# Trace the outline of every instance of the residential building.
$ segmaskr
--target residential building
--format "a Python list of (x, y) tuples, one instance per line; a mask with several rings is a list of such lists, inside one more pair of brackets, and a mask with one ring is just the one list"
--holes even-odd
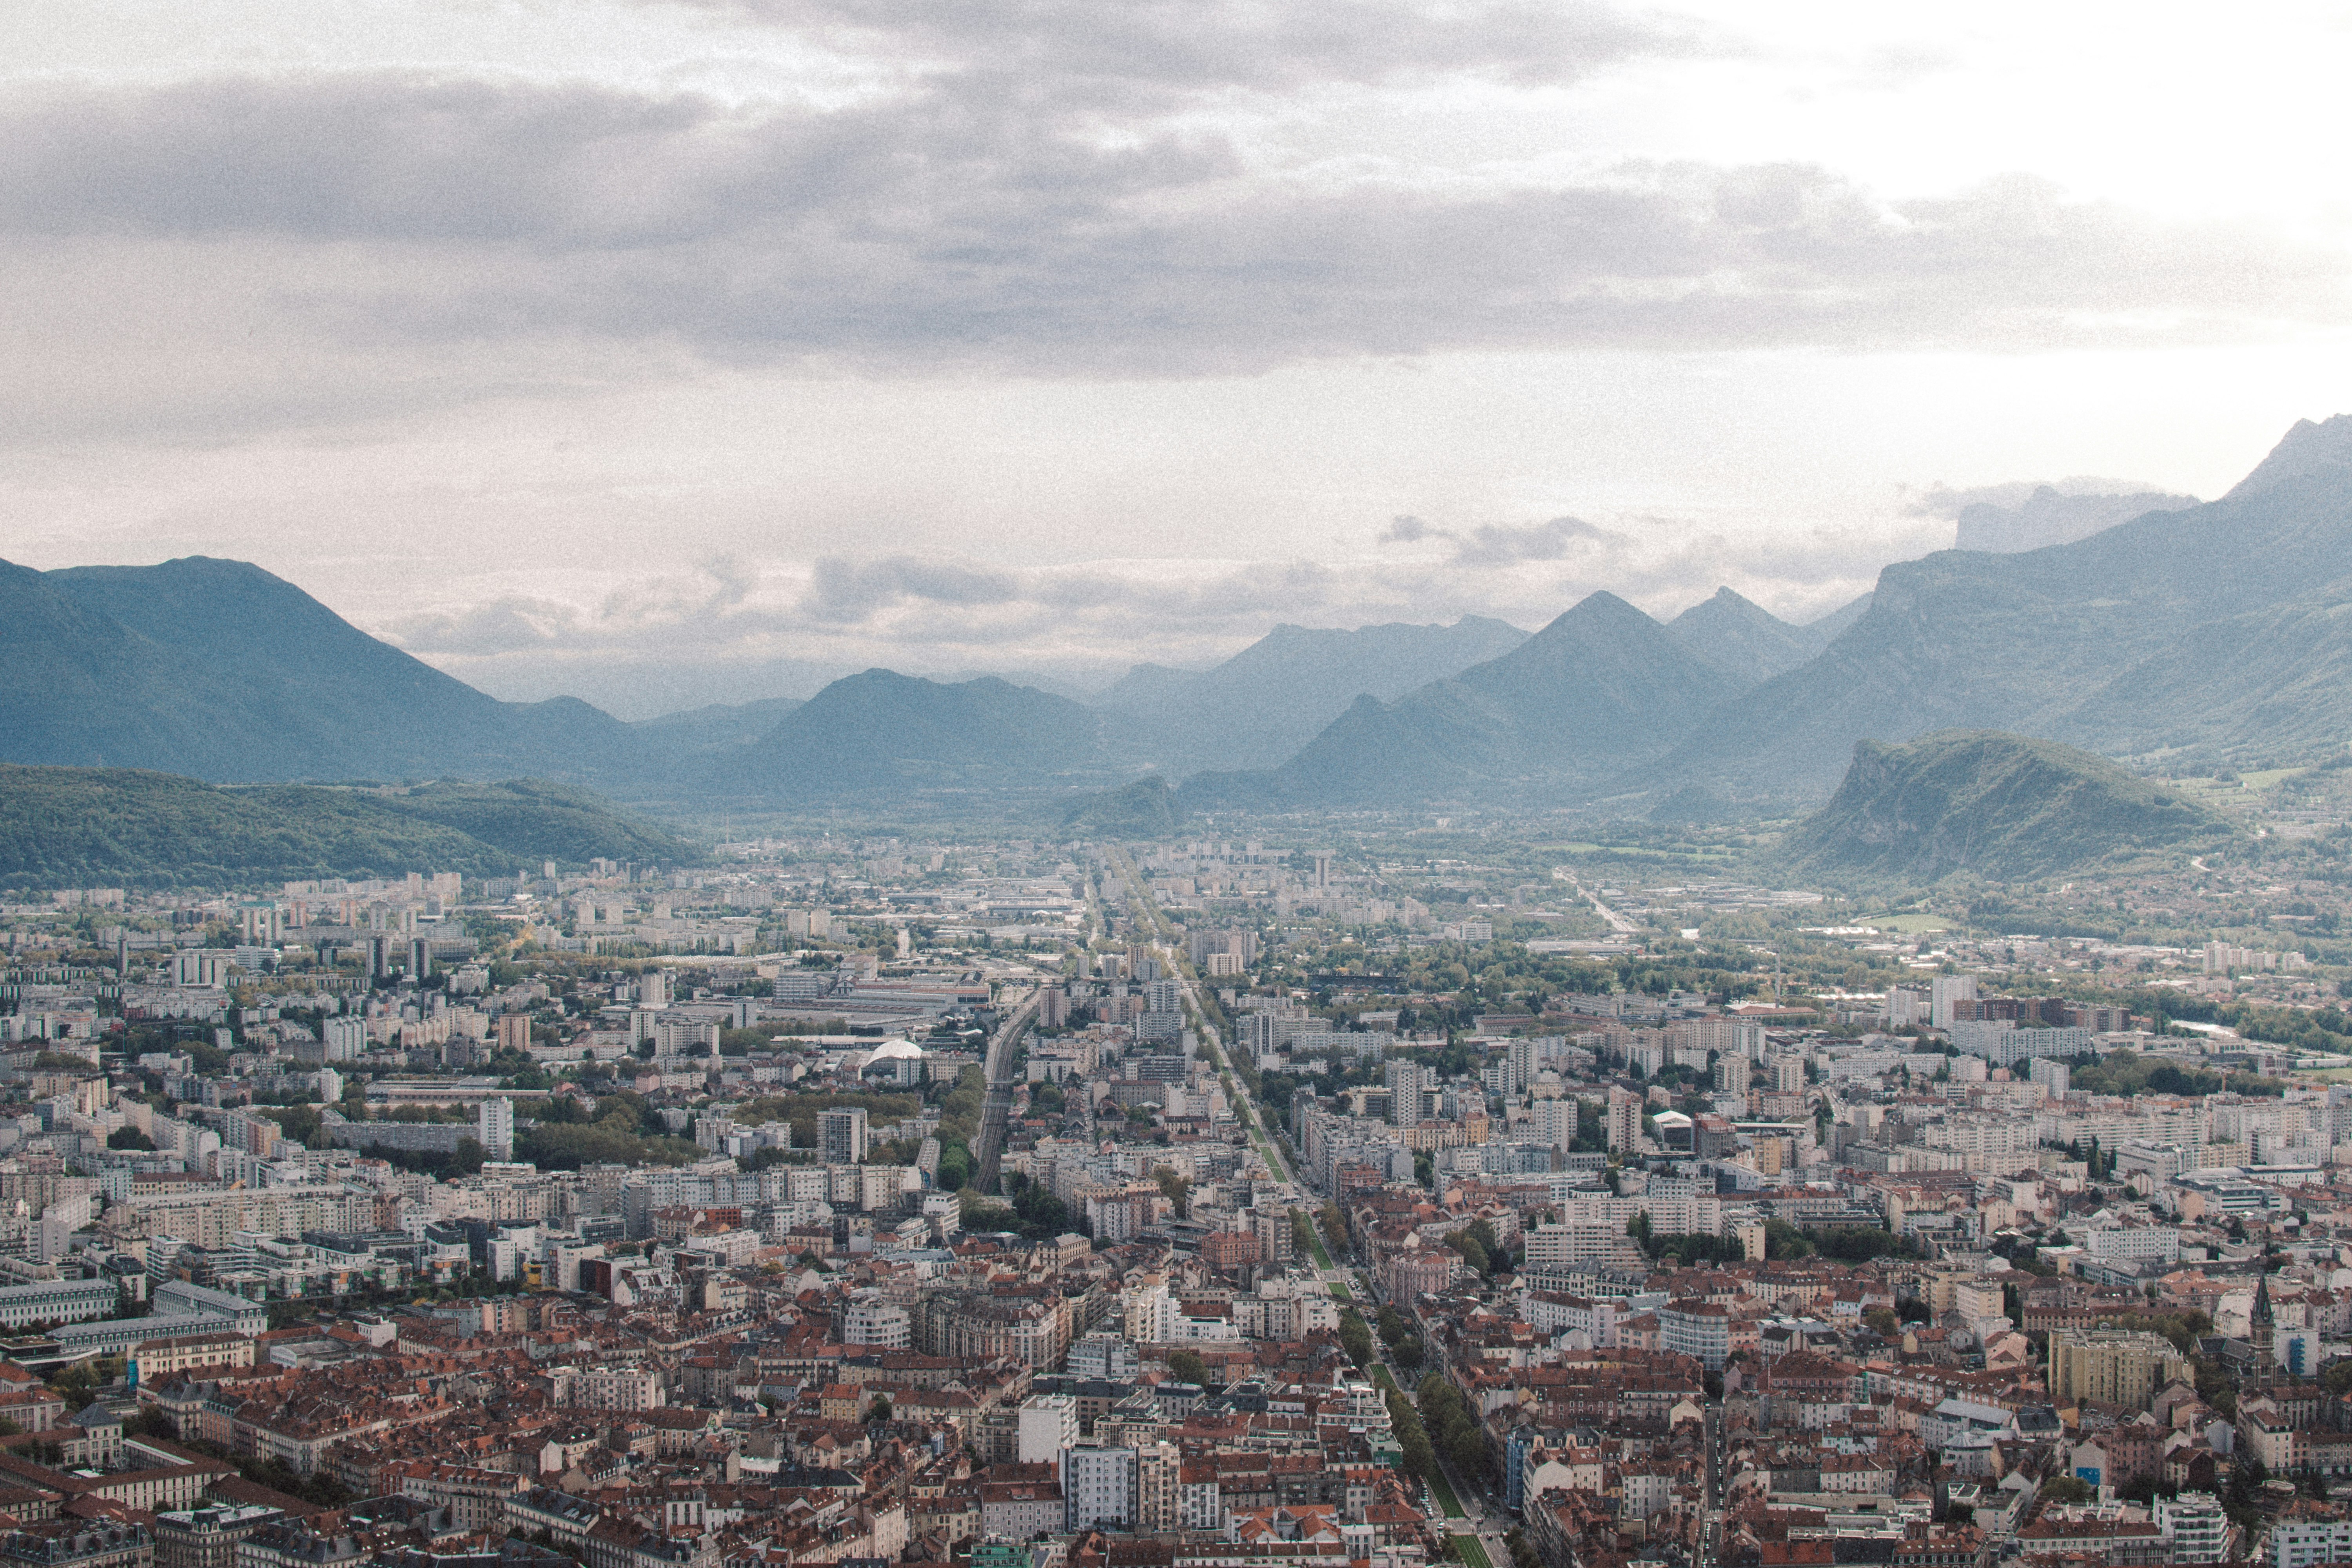
[(2137, 1331), (2066, 1329), (2050, 1334), (2048, 1386), (2052, 1401), (2063, 1407), (2084, 1397), (2140, 1411), (2148, 1408), (2157, 1392), (2173, 1378), (2189, 1376), (2189, 1362), (2169, 1342), (2156, 1334)]
[(843, 1110), (826, 1110), (819, 1113), (819, 1146), (821, 1160), (827, 1164), (856, 1164), (866, 1161), (868, 1148), (868, 1119), (866, 1110), (861, 1107)]

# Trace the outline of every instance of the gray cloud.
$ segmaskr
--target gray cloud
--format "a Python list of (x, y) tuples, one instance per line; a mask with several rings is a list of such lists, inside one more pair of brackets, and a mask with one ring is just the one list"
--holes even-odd
[(863, 563), (838, 557), (824, 557), (814, 563), (812, 584), (800, 604), (803, 612), (819, 620), (843, 624), (863, 622), (881, 610), (912, 601), (936, 605), (963, 606), (1001, 605), (1013, 599), (1018, 592), (1013, 577), (1004, 574), (897, 555)]
[(1454, 563), (1465, 566), (1496, 566), (1526, 562), (1558, 561), (1567, 557), (1573, 543), (1611, 543), (1621, 537), (1574, 518), (1563, 517), (1530, 526), (1482, 525), (1459, 541)]
[(1605, 65), (1644, 56), (1689, 54), (1704, 47), (1694, 26), (1675, 19), (1575, 0), (1541, 4), (1515, 0), (970, 0), (952, 5), (912, 6), (886, 0), (693, 0), (704, 8), (766, 22), (858, 54), (917, 59), (935, 68), (1102, 92), (1244, 89), (1272, 92), (1331, 82), (1370, 84), (1468, 74), (1541, 84), (1572, 80)]
[[(1259, 172), (1223, 138), (1142, 114), (1122, 118), (1019, 97), (959, 74), (850, 108), (730, 107), (696, 97), (378, 72), (206, 80), (160, 89), (20, 92), (0, 114), (0, 246), (111, 245), (110, 280), (185, 262), (184, 246), (228, 247), (216, 264), (259, 281), (236, 296), (272, 330), (349, 353), (548, 342), (682, 347), (708, 361), (912, 371), (966, 366), (1045, 375), (1244, 374), (1313, 357), (1511, 348), (1994, 347), (2227, 339), (2277, 319), (2340, 319), (2344, 258), (2242, 227), (2164, 221), (2013, 178), (1939, 200), (1886, 203), (1818, 167), (1627, 164), (1559, 188), (1420, 187), (1391, 176), (1340, 185)], [(55, 272), (37, 275), (63, 297), (80, 285)], [(175, 315), (155, 325), (164, 338), (191, 330)]]
[(1441, 538), (1453, 542), (1452, 566), (1475, 569), (1510, 566), (1524, 563), (1561, 561), (1570, 555), (1573, 546), (1584, 546), (1589, 551), (1615, 552), (1631, 542), (1622, 536), (1572, 517), (1562, 517), (1530, 525), (1481, 524), (1465, 531), (1436, 528), (1415, 517), (1397, 517), (1375, 537), (1377, 544), (1409, 543)]
[(581, 617), (572, 606), (536, 598), (509, 596), (495, 599), (453, 610), (410, 616), (382, 628), (382, 634), (418, 655), (491, 656), (542, 647), (577, 626)]

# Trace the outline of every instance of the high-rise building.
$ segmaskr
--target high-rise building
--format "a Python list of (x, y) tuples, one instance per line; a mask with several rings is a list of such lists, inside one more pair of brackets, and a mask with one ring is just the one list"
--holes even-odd
[(828, 1164), (851, 1164), (862, 1163), (866, 1158), (868, 1143), (867, 1112), (862, 1108), (823, 1110), (819, 1116), (820, 1151), (822, 1162)]
[(321, 1028), (325, 1059), (330, 1062), (356, 1060), (367, 1052), (366, 1022), (362, 1016), (332, 1016), (324, 1020)]
[(1088, 1446), (1067, 1447), (1061, 1451), (1061, 1481), (1066, 1507), (1066, 1527), (1073, 1531), (1105, 1526), (1118, 1529), (1132, 1529), (1138, 1518), (1138, 1454), (1134, 1448)]
[(1416, 1127), (1423, 1119), (1429, 1074), (1421, 1063), (1411, 1061), (1391, 1061), (1386, 1064), (1385, 1075), (1390, 1096), (1390, 1124), (1398, 1127)]
[(1750, 1088), (1750, 1064), (1746, 1057), (1727, 1053), (1719, 1057), (1715, 1065), (1715, 1087), (1717, 1091), (1727, 1094), (1745, 1095)]
[(1643, 1098), (1613, 1085), (1609, 1089), (1606, 1113), (1606, 1141), (1608, 1149), (1613, 1152), (1638, 1150), (1642, 1140)]
[(638, 1005), (642, 1007), (656, 1009), (667, 1007), (671, 1003), (670, 976), (666, 970), (649, 969), (640, 974), (637, 989)]
[(509, 1163), (514, 1157), (514, 1114), (511, 1101), (503, 1099), (483, 1100), (478, 1108), (478, 1139), (488, 1160)]
[(530, 1042), (530, 1018), (527, 1013), (509, 1013), (499, 1016), (496, 1021), (498, 1050), (526, 1054)]
[(1509, 1071), (1509, 1093), (1515, 1096), (1528, 1094), (1538, 1070), (1538, 1041), (1533, 1037), (1522, 1036), (1511, 1038), (1507, 1048), (1507, 1061)]
[(411, 981), (421, 984), (430, 974), (430, 940), (422, 936), (411, 937), (409, 943), (408, 976)]
[(1145, 1532), (1162, 1532), (1177, 1529), (1181, 1455), (1175, 1446), (1163, 1440), (1145, 1445), (1137, 1450), (1138, 1470), (1136, 1530)]
[(1535, 1141), (1553, 1148), (1567, 1149), (1575, 1142), (1579, 1132), (1578, 1101), (1572, 1099), (1538, 1099), (1534, 1103), (1528, 1126)]
[(1956, 1018), (1954, 1004), (1963, 1001), (1973, 1002), (1978, 1000), (1978, 981), (1974, 975), (1937, 976), (1930, 982), (1931, 1024), (1937, 1028), (1948, 1027)]

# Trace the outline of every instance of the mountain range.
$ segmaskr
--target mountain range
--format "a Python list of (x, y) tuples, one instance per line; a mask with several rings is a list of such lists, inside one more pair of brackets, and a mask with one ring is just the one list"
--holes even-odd
[(1763, 682), (1717, 711), (1658, 762), (1629, 772), (1627, 785), (1663, 789), (1699, 783), (1748, 800), (1816, 801), (1835, 787), (1856, 739), (1900, 742), (1939, 729), (1998, 730), (2065, 742), (2114, 757), (2155, 762), (2185, 754), (2229, 757), (2293, 753), (2352, 733), (2352, 416), (2299, 424), (2241, 484), (2215, 502), (2151, 512), (2074, 542), (2012, 555), (1949, 551), (1884, 569), (1866, 611), (1814, 658)]
[(1710, 710), (1748, 683), (1697, 653), (1675, 633), (1616, 595), (1592, 594), (1509, 652), (1386, 703), (1364, 695), (1265, 781), (1275, 799), (1319, 805), (1370, 805), (1523, 789), (1549, 791), (1597, 784), (1629, 763), (1662, 752)]
[(1155, 766), (1182, 773), (1209, 770), (1267, 768), (1289, 759), (1362, 695), (1387, 701), (1507, 653), (1528, 640), (1528, 634), (1499, 620), (1470, 616), (1452, 626), (1377, 625), (1352, 630), (1320, 630), (1285, 624), (1213, 668), (1195, 672), (1140, 664), (1092, 700), (1092, 705), (1117, 719), (1111, 742)]
[[(1859, 740), (1897, 743), (1938, 730), (2002, 731), (2141, 763), (2285, 755), (2343, 743), (2352, 710), (2352, 416), (2297, 425), (2251, 475), (2214, 503), (2148, 491), (2149, 510), (2073, 542), (2022, 551), (1948, 550), (1885, 568), (1871, 594), (1809, 626), (1791, 626), (1725, 588), (1664, 624), (1608, 592), (1591, 595), (1532, 635), (1492, 618), (1340, 631), (1283, 626), (1214, 668), (1188, 672), (1146, 663), (1087, 700), (992, 677), (941, 682), (877, 668), (834, 682), (812, 699), (704, 709), (628, 725), (582, 701), (500, 702), (359, 631), (292, 585), (247, 563), (205, 559), (43, 573), (0, 563), (0, 646), (13, 677), (0, 691), (0, 763), (162, 769), (218, 783), (552, 777), (628, 798), (792, 805), (1029, 797), (1052, 808), (1155, 774), (1179, 783), (1171, 811), (1215, 805), (1303, 810), (1462, 801), (1538, 808), (1611, 798), (1643, 811), (1780, 813), (1817, 805), (1838, 788)], [(2055, 503), (2126, 501), (2032, 493), (2021, 509), (2070, 529), (2090, 515)], [(1121, 807), (1158, 819), (1157, 795)]]

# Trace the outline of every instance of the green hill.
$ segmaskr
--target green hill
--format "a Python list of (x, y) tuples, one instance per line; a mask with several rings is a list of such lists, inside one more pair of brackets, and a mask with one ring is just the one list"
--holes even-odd
[(2089, 752), (2055, 742), (1994, 731), (1948, 730), (1899, 746), (1867, 741), (1858, 743), (1844, 780), (1828, 805), (1792, 831), (1780, 852), (1786, 870), (1805, 875), (1930, 881), (1964, 870), (1995, 880), (2058, 875), (2114, 858), (2180, 847), (2225, 836), (2229, 826), (2201, 806)]
[(413, 787), (283, 785), (222, 788), (178, 775), (142, 771), (0, 764), (0, 883), (22, 888), (106, 884), (222, 887), (310, 878), (392, 876), (416, 869), (506, 877), (551, 858), (573, 867), (595, 858), (677, 863), (702, 858), (698, 846), (627, 817), (588, 793), (532, 779), (491, 784), (444, 784)]

